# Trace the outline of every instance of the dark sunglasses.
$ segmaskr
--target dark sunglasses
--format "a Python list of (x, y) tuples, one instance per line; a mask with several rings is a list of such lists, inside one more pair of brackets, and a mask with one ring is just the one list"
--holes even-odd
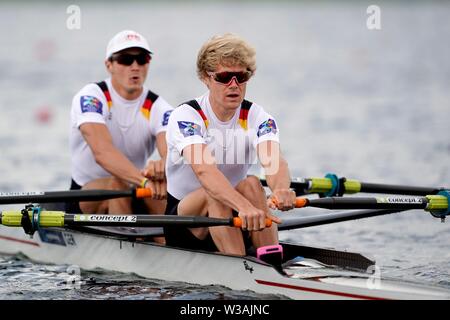
[(141, 53), (136, 55), (123, 53), (124, 54), (119, 54), (115, 56), (113, 55), (111, 58), (112, 61), (116, 61), (118, 63), (122, 65), (128, 66), (132, 65), (135, 60), (139, 65), (143, 65), (147, 64), (151, 60), (151, 56), (147, 53)]
[(214, 80), (220, 83), (227, 85), (235, 78), (238, 83), (241, 84), (246, 82), (251, 78), (252, 74), (250, 71), (231, 72), (225, 71), (223, 72), (219, 72), (215, 73), (211, 72), (208, 73)]

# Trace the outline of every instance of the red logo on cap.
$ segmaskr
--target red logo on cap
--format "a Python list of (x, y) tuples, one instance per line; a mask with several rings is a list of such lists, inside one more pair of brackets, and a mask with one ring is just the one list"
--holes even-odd
[(126, 37), (127, 40), (133, 40), (140, 41), (140, 37), (138, 35), (134, 34), (128, 34)]

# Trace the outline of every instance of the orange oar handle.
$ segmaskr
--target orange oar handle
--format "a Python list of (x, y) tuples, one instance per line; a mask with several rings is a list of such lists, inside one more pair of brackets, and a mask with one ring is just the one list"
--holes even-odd
[(307, 206), (308, 203), (308, 199), (306, 198), (297, 197), (296, 199), (295, 206), (297, 208), (301, 208)]
[(152, 190), (148, 188), (136, 188), (136, 198), (145, 198), (152, 197)]
[[(241, 218), (237, 217), (236, 217), (234, 218), (233, 219), (233, 226), (236, 227), (241, 228), (242, 226), (242, 222)], [(265, 219), (266, 225), (266, 227), (271, 227), (272, 223), (272, 220), (267, 218)]]
[[(297, 208), (301, 208), (307, 206), (308, 203), (308, 199), (306, 198), (297, 197), (295, 201), (295, 207)], [(272, 202), (277, 206), (278, 205), (277, 201), (278, 202), (276, 198), (271, 198)]]

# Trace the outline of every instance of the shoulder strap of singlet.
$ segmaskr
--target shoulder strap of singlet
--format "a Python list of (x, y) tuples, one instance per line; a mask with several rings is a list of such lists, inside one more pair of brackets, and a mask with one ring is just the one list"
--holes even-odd
[[(242, 103), (240, 112), (239, 117), (239, 123), (244, 130), (247, 130), (247, 120), (249, 111), (253, 103), (249, 101), (244, 99)], [(205, 123), (206, 127), (208, 127), (208, 120), (206, 116), (197, 101), (195, 99), (187, 102), (183, 103), (188, 105), (195, 109), (200, 115)]]
[[(149, 90), (148, 91), (146, 98), (142, 107), (141, 108), (141, 112), (147, 120), (150, 118), (150, 113), (153, 103), (157, 100), (159, 96), (155, 93)], [(111, 95), (110, 95), (108, 87), (105, 81), (101, 81), (101, 82), (96, 83), (100, 88), (104, 94), (108, 104), (108, 108), (109, 110), (112, 106), (112, 102)]]
[(241, 108), (239, 116), (239, 123), (244, 130), (247, 130), (248, 128), (247, 122), (248, 116), (249, 111), (253, 103), (249, 101), (244, 99), (241, 105)]
[(198, 103), (195, 99), (193, 100), (191, 100), (184, 103), (182, 104), (186, 104), (190, 106), (196, 110), (199, 113), (205, 124), (206, 128), (208, 128), (208, 120), (206, 116)]
[(142, 107), (141, 108), (141, 112), (144, 116), (146, 119), (150, 119), (150, 114), (153, 103), (157, 100), (159, 96), (151, 91), (149, 89), (146, 98)]
[(107, 100), (108, 108), (109, 110), (112, 106), (112, 101), (107, 85), (105, 81), (101, 81), (96, 83), (100, 88), (105, 96), (106, 100)]

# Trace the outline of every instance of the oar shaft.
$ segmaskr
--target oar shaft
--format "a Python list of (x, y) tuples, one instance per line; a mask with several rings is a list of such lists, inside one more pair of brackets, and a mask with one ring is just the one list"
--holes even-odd
[[(335, 178), (334, 182), (332, 178), (319, 178), (315, 177), (313, 178), (297, 178), (291, 181), (290, 187), (296, 191), (297, 195), (302, 195), (314, 193), (325, 194), (333, 190), (339, 190), (339, 194), (352, 194), (361, 192), (365, 193), (386, 194), (392, 194), (416, 196), (434, 195), (440, 192), (444, 188), (437, 188), (417, 186), (398, 185), (374, 183), (361, 182), (357, 180), (345, 179), (339, 182)], [(266, 179), (261, 179), (262, 186), (268, 186)], [(338, 189), (336, 189), (337, 187), (334, 183), (339, 185)]]
[[(33, 212), (29, 211), (30, 221), (38, 221), (39, 227), (60, 227), (83, 226), (105, 226), (128, 227), (156, 227), (169, 226), (200, 227), (227, 226), (242, 227), (242, 222), (240, 218), (215, 218), (196, 216), (179, 216), (157, 215), (100, 215), (78, 214), (68, 214), (62, 211), (41, 211), (35, 220)], [(22, 226), (23, 213), (19, 211), (5, 211), (0, 213), (0, 223), (6, 226), (17, 227)], [(266, 219), (266, 226), (270, 227), (272, 223), (271, 219)]]
[[(304, 195), (308, 193), (309, 193), (310, 185), (311, 187), (310, 179), (299, 179), (297, 180), (291, 181), (291, 183), (290, 187), (295, 190), (296, 194), (299, 195)], [(262, 185), (265, 187), (268, 187), (267, 180), (263, 178), (260, 179)]]
[(303, 228), (323, 225), (341, 222), (354, 220), (396, 213), (404, 210), (378, 209), (376, 210), (359, 210), (340, 212), (336, 212), (330, 213), (311, 216), (303, 217), (291, 219), (286, 219), (278, 226), (278, 230), (280, 231)]
[(125, 197), (131, 197), (142, 198), (151, 196), (151, 192), (150, 189), (138, 188), (139, 189), (121, 190), (78, 190), (60, 191), (40, 192), (19, 193), (15, 192), (7, 193), (0, 193), (0, 204), (10, 204), (33, 203), (48, 203), (55, 202), (78, 201), (96, 201), (116, 198)]
[(426, 198), (413, 198), (409, 201), (404, 198), (356, 198), (334, 197), (326, 198), (308, 200), (307, 206), (328, 209), (405, 209), (403, 210), (412, 209), (426, 209), (428, 202)]
[(417, 196), (420, 196), (436, 194), (441, 190), (439, 188), (435, 188), (415, 186), (394, 185), (371, 183), (365, 183), (361, 182), (361, 191), (359, 192), (372, 193), (397, 194)]
[(202, 217), (180, 216), (152, 215), (95, 215), (73, 214), (65, 214), (65, 226), (104, 226), (149, 227), (174, 226), (195, 227), (229, 226), (233, 225), (233, 219), (226, 219)]
[(436, 211), (446, 211), (449, 207), (449, 201), (446, 195), (429, 195), (425, 197), (379, 197), (373, 198), (351, 197), (332, 197), (316, 199), (298, 198), (296, 200), (296, 208), (308, 207), (312, 207), (328, 209), (389, 209), (398, 210), (423, 209), (431, 212)]

